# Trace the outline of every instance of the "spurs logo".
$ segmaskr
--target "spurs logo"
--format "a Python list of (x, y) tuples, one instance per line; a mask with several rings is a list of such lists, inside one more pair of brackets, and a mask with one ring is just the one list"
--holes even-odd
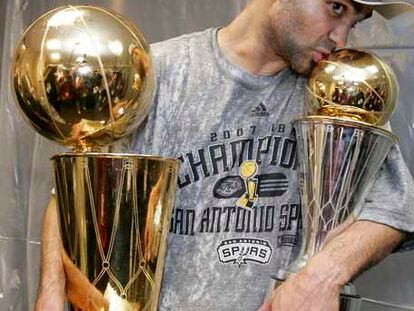
[(220, 262), (225, 263), (230, 263), (237, 264), (240, 268), (243, 264), (247, 264), (249, 261), (254, 262), (261, 264), (265, 264), (269, 262), (273, 253), (273, 249), (268, 241), (259, 239), (243, 238), (237, 238), (222, 241), (222, 243), (218, 246), (217, 250)]

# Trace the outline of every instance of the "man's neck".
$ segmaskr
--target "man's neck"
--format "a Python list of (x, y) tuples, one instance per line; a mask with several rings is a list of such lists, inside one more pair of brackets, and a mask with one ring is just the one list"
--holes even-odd
[(268, 15), (269, 5), (259, 1), (250, 5), (229, 25), (223, 28), (218, 31), (218, 44), (224, 56), (232, 63), (241, 67), (252, 74), (267, 76), (276, 74), (287, 67), (287, 63), (282, 58), (278, 56), (267, 41), (265, 32), (267, 31), (267, 20), (262, 17)]

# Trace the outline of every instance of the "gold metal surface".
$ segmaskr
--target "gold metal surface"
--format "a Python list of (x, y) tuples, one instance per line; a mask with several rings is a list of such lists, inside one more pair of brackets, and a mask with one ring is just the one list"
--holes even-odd
[(314, 70), (309, 78), (305, 100), (310, 115), (319, 115), (332, 116), (345, 119), (350, 119), (365, 122), (372, 125), (382, 126), (389, 120), (395, 108), (398, 95), (398, 86), (397, 81), (392, 69), (382, 60), (373, 54), (360, 50), (343, 49), (334, 53), (326, 60), (320, 62)]
[(148, 45), (139, 31), (132, 23), (111, 10), (88, 6), (66, 6), (48, 12), (35, 21), (25, 32), (15, 52), (12, 67), (12, 81), (20, 110), (34, 129), (44, 136), (79, 151), (96, 151), (131, 132), (141, 123), (146, 116), (154, 95), (155, 87), (155, 79), (154, 70)]
[(103, 8), (87, 6), (67, 6), (50, 11), (34, 22), (24, 34), (16, 50), (12, 67), (13, 85), (19, 107), (26, 119), (41, 135), (72, 148), (76, 152), (53, 156), (60, 229), (64, 249), (62, 256), (70, 286), (70, 310), (156, 311), (157, 308), (165, 257), (167, 238), (177, 180), (179, 161), (161, 157), (100, 153), (104, 147), (134, 130), (139, 126), (147, 115), (155, 93), (155, 75), (148, 44), (133, 24), (114, 12)]
[(62, 240), (67, 256), (77, 269), (88, 278), (89, 282), (79, 283), (77, 291), (85, 293), (88, 300), (100, 300), (92, 294), (96, 288), (106, 301), (108, 310), (131, 311), (149, 310), (153, 311), (157, 309), (166, 249), (166, 241), (172, 210), (179, 164), (179, 160), (148, 156), (128, 155), (72, 154), (61, 154), (53, 157), (58, 202), (59, 216)]
[(240, 171), (240, 176), (244, 179), (246, 191), (237, 201), (237, 206), (250, 209), (253, 207), (258, 198), (257, 193), (258, 178), (252, 178), (256, 175), (258, 168), (256, 161), (246, 160), (241, 164)]

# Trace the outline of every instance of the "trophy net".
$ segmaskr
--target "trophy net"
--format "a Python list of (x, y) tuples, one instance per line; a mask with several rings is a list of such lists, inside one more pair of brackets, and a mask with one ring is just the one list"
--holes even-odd
[[(123, 310), (157, 310), (159, 292), (161, 283), (166, 249), (166, 239), (169, 228), (178, 168), (178, 160), (129, 155), (103, 154), (62, 154), (53, 157), (62, 241), (68, 258), (90, 281), (81, 289), (86, 293), (96, 287), (110, 304), (110, 309)], [(78, 310), (73, 306), (73, 310)]]
[(296, 273), (322, 248), (329, 235), (337, 233), (354, 220), (365, 197), (391, 147), (397, 140), (395, 135), (378, 127), (370, 126), (357, 121), (345, 120), (334, 118), (313, 116), (303, 118), (295, 122), (294, 126), (297, 138), (302, 207), (305, 240), (299, 257), (290, 267), (291, 272)]

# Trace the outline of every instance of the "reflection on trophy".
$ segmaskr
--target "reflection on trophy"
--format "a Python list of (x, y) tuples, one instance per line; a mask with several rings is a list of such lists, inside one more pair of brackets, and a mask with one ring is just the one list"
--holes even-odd
[[(85, 293), (85, 299), (92, 299), (91, 292), (99, 292), (106, 303), (98, 309), (123, 310), (157, 310), (166, 249), (166, 241), (173, 204), (179, 161), (174, 159), (126, 154), (103, 153), (103, 148), (137, 128), (147, 115), (155, 90), (155, 76), (148, 45), (134, 25), (118, 14), (103, 8), (84, 6), (69, 6), (56, 9), (45, 14), (32, 24), (23, 36), (15, 54), (12, 70), (15, 94), (22, 113), (35, 130), (46, 137), (72, 148), (75, 152), (56, 155), (52, 159), (54, 166), (60, 228), (64, 249), (63, 260), (69, 261), (69, 268), (80, 275), (79, 291)], [(84, 301), (84, 305), (97, 305), (92, 301)], [(75, 305), (71, 310), (80, 310)]]
[[(393, 112), (396, 104), (398, 88), (395, 76), (391, 68), (376, 56), (360, 50), (339, 50), (327, 60), (320, 62), (311, 75), (307, 86), (306, 103), (310, 114), (293, 122), (297, 139), (304, 235), (304, 242), (299, 257), (289, 267), (288, 274), (295, 274), (305, 266), (311, 257), (321, 249), (330, 233), (335, 229), (341, 230), (340, 226), (353, 222), (359, 209), (364, 201), (365, 196), (390, 149), (398, 140), (394, 134), (380, 127), (386, 124)], [(341, 310), (358, 310), (358, 299), (345, 299), (355, 294), (355, 288), (351, 284), (343, 290)]]
[(243, 162), (240, 168), (240, 176), (244, 179), (246, 191), (241, 198), (240, 197), (236, 205), (243, 208), (252, 208), (258, 197), (256, 192), (257, 190), (258, 179), (253, 178), (257, 172), (257, 163), (250, 160), (248, 160)]

